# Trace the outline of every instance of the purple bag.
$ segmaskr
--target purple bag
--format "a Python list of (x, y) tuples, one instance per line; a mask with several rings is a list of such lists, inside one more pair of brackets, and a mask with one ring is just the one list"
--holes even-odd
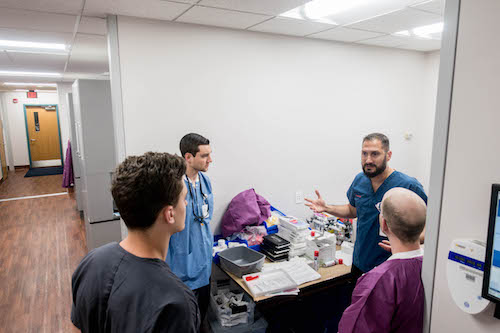
[(231, 201), (223, 217), (222, 216), (221, 228), (223, 237), (227, 237), (235, 233), (240, 231), (249, 225), (259, 225), (271, 216), (270, 203), (260, 195), (256, 194), (255, 189), (248, 189), (235, 196)]

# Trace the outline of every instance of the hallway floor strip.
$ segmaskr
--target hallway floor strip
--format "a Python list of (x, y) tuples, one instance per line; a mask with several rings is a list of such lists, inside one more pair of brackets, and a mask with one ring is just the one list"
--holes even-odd
[(30, 196), (21, 197), (4, 199), (0, 199), (0, 202), (12, 201), (17, 200), (31, 199), (38, 198), (54, 196), (66, 195), (69, 193), (65, 192), (59, 192), (61, 193), (46, 194), (42, 195)]

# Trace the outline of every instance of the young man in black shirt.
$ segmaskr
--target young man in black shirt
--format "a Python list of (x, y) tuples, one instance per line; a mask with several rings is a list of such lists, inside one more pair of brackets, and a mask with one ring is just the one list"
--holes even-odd
[(135, 333), (140, 332), (198, 332), (200, 320), (197, 303), (193, 293), (170, 269), (165, 260), (171, 235), (184, 229), (187, 190), (182, 178), (186, 170), (183, 158), (165, 153), (146, 153), (145, 155), (128, 157), (115, 171), (111, 190), (115, 202), (128, 229), (128, 236), (120, 243), (111, 243), (91, 251), (82, 261), (73, 274), (72, 283), (73, 293), (72, 322), (83, 332)]

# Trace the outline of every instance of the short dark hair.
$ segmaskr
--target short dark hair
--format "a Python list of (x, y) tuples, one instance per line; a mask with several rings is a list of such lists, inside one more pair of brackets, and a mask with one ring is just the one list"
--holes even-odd
[(194, 157), (199, 151), (199, 146), (202, 145), (209, 145), (210, 141), (206, 138), (201, 135), (194, 133), (191, 133), (187, 134), (181, 139), (180, 144), (180, 150), (183, 158), (184, 157), (186, 153), (191, 153)]
[(154, 224), (160, 212), (165, 206), (169, 205), (176, 206), (183, 187), (182, 178), (186, 171), (186, 167), (185, 160), (179, 156), (166, 153), (158, 153), (148, 152), (140, 156), (129, 156), (115, 169), (112, 182), (111, 190), (114, 200), (122, 218), (129, 229), (147, 229)]
[(372, 133), (365, 136), (362, 142), (368, 141), (379, 140), (382, 144), (383, 149), (387, 152), (390, 150), (390, 145), (389, 140), (387, 136), (381, 133)]
[(391, 200), (383, 200), (382, 205), (382, 213), (385, 220), (392, 233), (400, 240), (404, 243), (413, 243), (418, 240), (425, 226), (426, 219), (425, 210), (423, 214), (414, 214), (410, 215), (398, 207), (397, 208)]

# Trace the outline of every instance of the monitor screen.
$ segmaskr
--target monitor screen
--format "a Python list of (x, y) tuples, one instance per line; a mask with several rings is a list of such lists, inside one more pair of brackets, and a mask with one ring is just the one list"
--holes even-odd
[(494, 184), (492, 187), (492, 192), (490, 208), (490, 217), (489, 222), (487, 243), (486, 248), (485, 267), (483, 285), (482, 296), (485, 298), (495, 302), (500, 303), (500, 184)]

